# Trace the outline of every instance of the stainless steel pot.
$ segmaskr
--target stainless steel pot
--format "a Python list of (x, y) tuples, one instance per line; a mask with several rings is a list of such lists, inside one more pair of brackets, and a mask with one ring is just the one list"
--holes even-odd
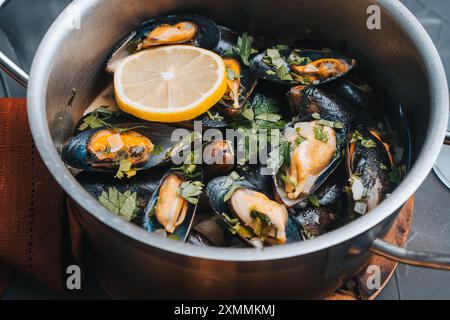
[[(30, 123), (37, 148), (53, 176), (79, 206), (80, 212), (78, 216), (96, 252), (111, 269), (144, 297), (167, 298), (226, 298), (230, 297), (261, 298), (319, 298), (333, 291), (362, 268), (372, 252), (408, 264), (436, 268), (450, 269), (450, 257), (446, 255), (411, 251), (394, 247), (380, 240), (396, 217), (400, 206), (415, 192), (430, 171), (444, 140), (448, 110), (448, 87), (442, 64), (433, 43), (417, 20), (400, 2), (393, 0), (313, 0), (224, 0), (220, 1), (202, 0), (158, 0), (78, 0), (57, 19), (42, 42), (34, 60), (28, 90), (28, 109)], [(415, 144), (414, 165), (400, 186), (376, 209), (350, 224), (313, 240), (277, 247), (266, 248), (261, 251), (249, 249), (202, 248), (167, 240), (146, 232), (112, 215), (83, 190), (61, 161), (58, 152), (62, 143), (71, 135), (74, 125), (84, 109), (107, 81), (107, 76), (102, 71), (108, 55), (118, 40), (145, 19), (154, 15), (189, 9), (206, 15), (237, 30), (289, 39), (295, 38), (307, 27), (316, 36), (332, 46), (345, 41), (352, 55), (358, 59), (366, 74), (371, 75), (373, 81), (384, 85), (393, 104), (402, 103), (410, 112)], [(374, 3), (381, 8), (381, 30), (370, 30), (366, 27), (368, 7)], [(25, 85), (28, 76), (0, 54), (1, 66)], [(73, 108), (64, 107), (73, 87), (78, 89), (78, 95)], [(77, 28), (77, 13), (81, 24)]]

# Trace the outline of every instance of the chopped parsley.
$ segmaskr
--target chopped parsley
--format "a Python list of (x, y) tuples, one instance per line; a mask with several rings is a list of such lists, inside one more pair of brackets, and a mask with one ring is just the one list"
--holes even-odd
[(199, 181), (187, 181), (182, 183), (178, 190), (178, 194), (190, 203), (196, 205), (198, 202), (198, 196), (202, 193), (204, 185)]
[(343, 129), (344, 127), (344, 126), (341, 122), (337, 122), (326, 120), (321, 118), (320, 114), (316, 113), (313, 113), (312, 116), (315, 120), (319, 120), (315, 122), (319, 123), (318, 124), (332, 128), (339, 129)]
[(119, 192), (116, 188), (108, 188), (108, 192), (104, 191), (101, 194), (98, 199), (101, 205), (113, 213), (117, 215), (128, 222), (132, 220), (136, 215), (139, 210), (137, 203), (137, 193), (135, 192), (133, 193), (129, 190), (123, 193)]
[(122, 159), (120, 162), (118, 171), (117, 172), (115, 176), (115, 178), (121, 179), (126, 176), (128, 178), (130, 178), (137, 174), (137, 169), (132, 169), (132, 163), (127, 159)]
[(235, 72), (235, 71), (230, 68), (228, 68), (226, 69), (227, 75), (228, 80), (234, 81), (242, 77)]
[(242, 61), (246, 66), (250, 66), (250, 56), (253, 54), (257, 53), (257, 50), (253, 49), (252, 46), (254, 40), (252, 36), (251, 36), (247, 33), (245, 33), (241, 35), (243, 36), (239, 36), (237, 42), (237, 46), (233, 47), (232, 52), (227, 53), (227, 55), (231, 55), (233, 52), (239, 55)]
[(401, 182), (403, 178), (406, 174), (406, 166), (404, 165), (399, 165), (401, 166), (396, 166), (392, 168), (392, 170), (389, 174), (389, 178), (390, 182), (396, 185), (397, 185)]
[(152, 151), (151, 156), (153, 156), (160, 155), (164, 150), (163, 146), (159, 145), (154, 145), (154, 147)]
[(316, 139), (323, 142), (323, 143), (327, 143), (328, 141), (328, 135), (323, 131), (323, 127), (321, 125), (317, 125), (313, 127), (313, 132), (315, 136)]
[(225, 202), (229, 201), (236, 190), (240, 188), (239, 184), (237, 182), (245, 180), (244, 179), (244, 178), (239, 176), (239, 174), (234, 171), (226, 178), (224, 185), (222, 187), (224, 190), (228, 190), (224, 197), (223, 201)]
[(103, 106), (98, 108), (94, 111), (89, 114), (84, 118), (82, 123), (77, 130), (83, 131), (87, 129), (94, 129), (109, 125), (108, 121), (114, 117), (116, 117), (122, 113), (120, 112), (114, 112), (107, 107)]
[(318, 208), (320, 207), (320, 201), (316, 194), (311, 194), (308, 198), (309, 203), (315, 207)]
[(277, 228), (266, 214), (253, 210), (250, 213), (251, 218), (253, 219), (254, 225), (252, 229), (253, 229), (254, 233), (264, 241), (269, 235), (272, 231), (275, 231), (275, 237), (274, 237), (276, 240)]
[(305, 141), (307, 141), (307, 138), (299, 134), (296, 138), (295, 141), (296, 146), (298, 146)]
[(201, 174), (198, 170), (198, 165), (197, 167), (196, 162), (200, 159), (200, 155), (199, 153), (195, 151), (190, 151), (186, 156), (182, 165), (181, 166), (173, 167), (172, 170), (175, 171), (180, 171), (186, 176), (190, 178), (194, 178), (199, 176)]
[(363, 147), (369, 148), (373, 148), (376, 147), (376, 142), (371, 139), (366, 139), (362, 136), (360, 132), (356, 131), (355, 131), (352, 136), (350, 143), (358, 142), (359, 141)]

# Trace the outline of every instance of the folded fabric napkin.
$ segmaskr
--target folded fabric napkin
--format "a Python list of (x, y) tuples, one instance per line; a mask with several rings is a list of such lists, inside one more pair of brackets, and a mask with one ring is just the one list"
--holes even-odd
[[(0, 260), (0, 297), (8, 285), (8, 280), (15, 269), (33, 275), (39, 281), (50, 288), (60, 292), (64, 292), (65, 284), (65, 267), (74, 263), (73, 256), (79, 256), (81, 248), (79, 236), (71, 237), (71, 231), (79, 235), (79, 227), (74, 219), (66, 214), (65, 194), (51, 176), (35, 148), (29, 127), (26, 109), (26, 103), (24, 99), (0, 99)], [(78, 252), (73, 252), (73, 247)]]

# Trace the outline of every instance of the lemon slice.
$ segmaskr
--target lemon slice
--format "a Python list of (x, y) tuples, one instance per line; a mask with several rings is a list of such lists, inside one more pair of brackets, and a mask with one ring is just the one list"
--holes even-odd
[(115, 96), (119, 107), (125, 112), (145, 120), (161, 122), (178, 122), (192, 119), (204, 113), (218, 102), (224, 94), (227, 87), (225, 66), (221, 57), (210, 51), (192, 46), (184, 45), (175, 45), (151, 49), (142, 51), (127, 58), (120, 63), (114, 75)]

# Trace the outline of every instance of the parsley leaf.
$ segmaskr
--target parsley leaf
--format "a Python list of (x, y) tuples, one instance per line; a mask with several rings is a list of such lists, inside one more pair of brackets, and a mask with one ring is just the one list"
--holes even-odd
[(137, 171), (136, 169), (132, 169), (132, 163), (126, 159), (122, 159), (120, 162), (118, 171), (117, 172), (115, 176), (115, 178), (122, 179), (126, 174), (127, 178), (129, 178), (134, 177), (132, 176), (136, 175)]
[(116, 188), (109, 188), (108, 192), (103, 191), (98, 199), (101, 205), (113, 213), (114, 213), (123, 219), (129, 222), (134, 218), (139, 210), (137, 203), (137, 193), (135, 192), (133, 193), (129, 190), (124, 193), (119, 192)]
[(105, 126), (109, 125), (108, 124), (108, 120), (109, 120), (114, 116), (116, 116), (118, 112), (116, 113), (104, 106), (102, 106), (92, 112), (87, 116), (83, 119), (83, 123), (77, 128), (81, 131), (83, 131), (89, 128), (93, 129)]
[(235, 71), (230, 68), (227, 68), (226, 71), (227, 72), (227, 76), (228, 80), (234, 81), (240, 78), (241, 78), (241, 76), (235, 72)]
[(178, 194), (190, 203), (196, 205), (198, 202), (198, 196), (202, 193), (204, 185), (199, 181), (187, 181), (182, 183), (178, 190)]
[(175, 171), (179, 171), (183, 172), (184, 175), (190, 178), (194, 178), (199, 176), (201, 173), (197, 170), (198, 168), (196, 164), (200, 157), (199, 153), (195, 151), (190, 151), (186, 156), (182, 165), (177, 167), (173, 167), (172, 170)]
[(151, 156), (153, 156), (160, 155), (164, 150), (163, 146), (159, 145), (154, 145), (154, 147), (152, 151)]
[(243, 36), (239, 36), (237, 42), (237, 46), (234, 47), (234, 51), (239, 55), (242, 61), (246, 66), (250, 66), (250, 56), (255, 53), (257, 53), (257, 51), (256, 50), (252, 48), (253, 41), (253, 37), (248, 34), (249, 33), (245, 33), (241, 35)]
[(316, 139), (323, 142), (323, 143), (327, 143), (328, 141), (328, 136), (323, 130), (322, 126), (314, 126), (313, 131), (314, 134)]
[(376, 147), (376, 142), (371, 139), (364, 139), (360, 132), (356, 131), (355, 131), (352, 136), (350, 143), (358, 142), (359, 141), (363, 147), (369, 148), (373, 148)]
[(389, 174), (389, 178), (390, 182), (396, 185), (400, 183), (405, 175), (406, 175), (406, 166), (404, 165), (399, 165), (401, 166), (396, 166), (392, 168), (392, 170)]
[(320, 206), (320, 201), (316, 194), (311, 194), (308, 198), (308, 200), (311, 204), (312, 205), (317, 208), (321, 207)]
[(229, 201), (234, 192), (238, 189), (239, 189), (238, 181), (243, 181), (244, 179), (245, 178), (239, 176), (239, 174), (234, 171), (226, 178), (226, 179), (223, 186), (221, 187), (225, 190), (229, 189), (228, 190), (224, 197), (223, 201), (225, 202)]

